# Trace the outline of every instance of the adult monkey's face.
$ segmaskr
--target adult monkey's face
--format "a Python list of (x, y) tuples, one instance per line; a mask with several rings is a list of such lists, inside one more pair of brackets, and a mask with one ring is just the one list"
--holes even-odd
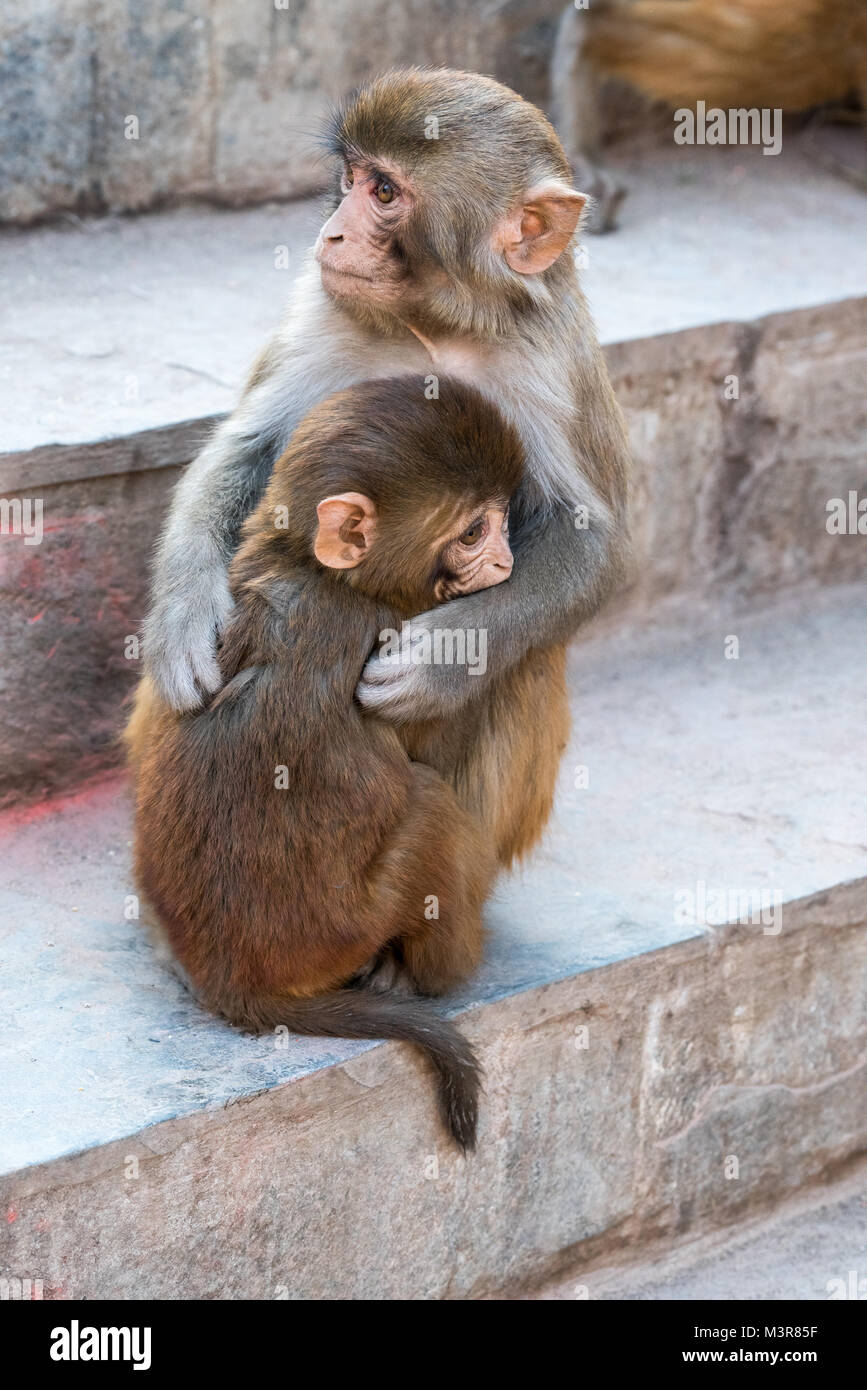
[(323, 286), (335, 299), (353, 301), (372, 300), (384, 308), (407, 306), (419, 292), (418, 265), (414, 273), (403, 250), (402, 236), (417, 205), (417, 193), (407, 174), (393, 162), (366, 160), (357, 155), (352, 161), (344, 160), (340, 178), (340, 202), (320, 232), (315, 251), (320, 267)]
[(398, 318), (417, 328), (494, 335), (507, 330), (516, 310), (540, 298), (576, 227), (585, 198), (569, 186), (569, 167), (552, 127), (538, 110), (492, 79), (454, 71), (414, 69), (389, 73), (362, 88), (333, 119), (328, 142), (338, 168), (333, 210), (315, 245), (324, 288), (333, 298), (366, 317)]

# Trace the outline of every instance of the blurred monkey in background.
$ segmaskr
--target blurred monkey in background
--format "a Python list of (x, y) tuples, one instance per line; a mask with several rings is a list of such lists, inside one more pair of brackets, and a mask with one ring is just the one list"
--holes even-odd
[[(595, 197), (596, 206), (589, 230), (604, 231), (613, 227), (626, 189), (617, 177), (603, 167), (601, 149), (604, 135), (600, 91), (605, 78), (618, 78), (649, 99), (675, 109), (704, 101), (709, 108), (761, 108), (793, 113), (854, 98), (867, 107), (867, 3), (863, 0), (590, 0), (585, 9), (570, 5), (560, 21), (552, 66), (552, 103), (554, 120), (582, 190)], [(866, 187), (867, 179), (838, 164), (837, 171)]]

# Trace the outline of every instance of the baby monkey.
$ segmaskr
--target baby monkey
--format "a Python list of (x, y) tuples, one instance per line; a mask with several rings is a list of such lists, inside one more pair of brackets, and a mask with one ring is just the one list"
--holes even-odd
[(438, 995), (468, 975), (480, 960), (483, 905), (497, 868), (491, 834), (463, 808), (450, 784), (429, 766), (410, 760), (394, 728), (363, 712), (353, 696), (363, 668), (383, 632), (447, 599), (500, 583), (511, 574), (507, 503), (521, 481), (523, 458), (518, 435), (474, 388), (441, 378), (438, 400), (426, 400), (423, 377), (405, 376), (355, 385), (318, 404), (299, 425), (245, 529), (229, 575), (235, 608), (224, 633), (220, 655), (224, 686), (206, 710), (178, 714), (144, 688), (127, 732), (136, 784), (135, 865), (139, 885), (202, 1004), (238, 1025), (264, 1032), (281, 1024), (302, 1034), (403, 1040), (417, 1045), (437, 1068), (442, 1116), (464, 1150), (475, 1145), (479, 1070), (468, 1041), (421, 998), (390, 988), (396, 978), (422, 995)]

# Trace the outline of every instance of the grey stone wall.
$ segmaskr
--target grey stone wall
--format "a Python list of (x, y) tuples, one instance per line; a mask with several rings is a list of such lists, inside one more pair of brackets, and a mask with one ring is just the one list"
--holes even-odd
[(559, 3), (552, 0), (341, 0), (58, 0), (28, 0), (26, 7), (6, 3), (0, 11), (0, 221), (25, 222), (66, 211), (93, 212), (139, 210), (177, 199), (204, 198), (235, 204), (307, 194), (321, 186), (322, 176), (314, 136), (329, 104), (373, 72), (398, 64), (452, 65), (494, 74), (540, 105), (547, 100), (547, 67)]

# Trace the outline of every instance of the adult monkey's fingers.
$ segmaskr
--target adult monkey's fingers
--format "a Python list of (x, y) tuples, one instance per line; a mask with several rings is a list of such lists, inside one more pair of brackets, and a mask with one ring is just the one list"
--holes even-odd
[(198, 575), (195, 584), (185, 586), (184, 591), (174, 593), (153, 611), (146, 626), (144, 649), (146, 668), (162, 698), (176, 710), (185, 711), (196, 709), (222, 686), (222, 675), (217, 655), (217, 636), (234, 606), (224, 572), (209, 569), (207, 573)]

